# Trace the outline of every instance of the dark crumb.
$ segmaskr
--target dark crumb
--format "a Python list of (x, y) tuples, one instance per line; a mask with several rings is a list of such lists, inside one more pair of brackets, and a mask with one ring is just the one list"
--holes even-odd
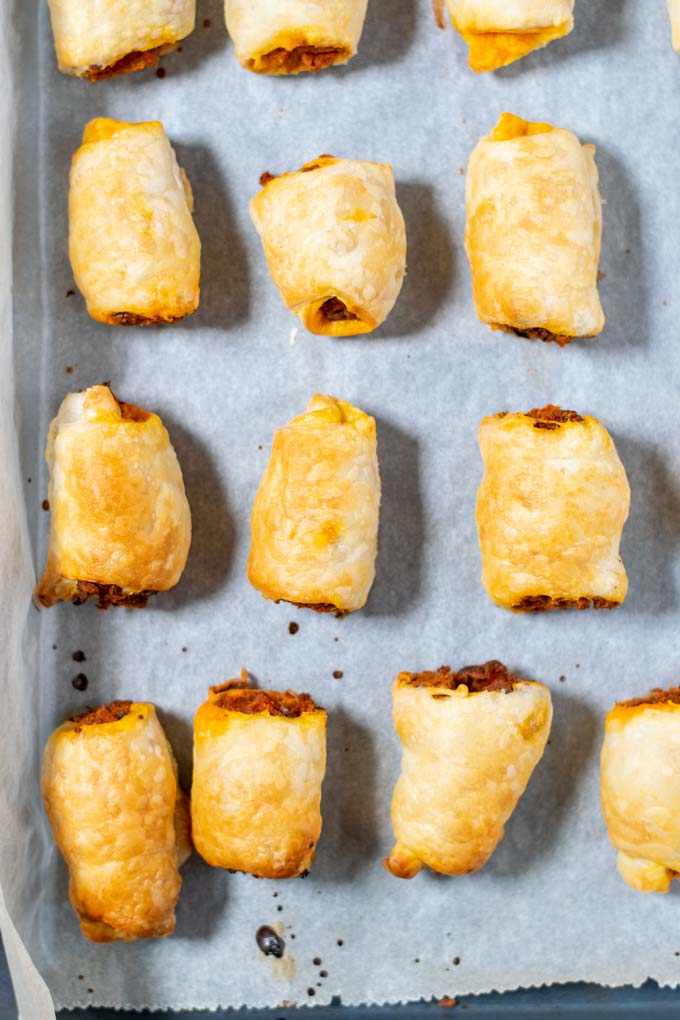
[(73, 366), (67, 366), (66, 369), (67, 374), (72, 374), (74, 369), (73, 370)]
[(273, 898), (277, 898), (279, 894), (278, 891), (276, 891), (272, 893), (273, 897)]
[(71, 682), (73, 687), (79, 691), (86, 691), (89, 682), (87, 677), (84, 673), (80, 673), (74, 677)]
[(75, 295), (75, 291), (73, 289), (69, 289), (66, 293), (66, 298), (69, 298)]
[(285, 950), (285, 943), (277, 933), (269, 925), (263, 925), (257, 930), (256, 937), (256, 941), (258, 946), (265, 956), (273, 956), (278, 959), (283, 957)]
[(258, 450), (260, 450), (260, 452), (263, 448), (262, 444), (258, 445)]
[(186, 653), (188, 649), (187, 650), (187, 646), (182, 646), (181, 651), (184, 653)]
[(344, 750), (345, 753), (349, 752), (349, 747), (345, 747)]
[(295, 622), (290, 622), (288, 628), (289, 634), (294, 635), (299, 632), (299, 625)]
[(48, 499), (43, 499), (41, 505), (43, 511), (49, 511), (50, 507), (50, 504)]
[(164, 67), (160, 67), (155, 71), (157, 78), (161, 79), (165, 78), (166, 74), (166, 70)]
[(337, 944), (340, 948), (341, 947), (344, 945), (344, 940), (342, 939), (337, 939)]
[(334, 670), (333, 673), (333, 677), (336, 679), (342, 679), (344, 675), (342, 670)]
[(144, 718), (145, 717), (141, 714), (139, 714), (138, 717), (139, 720), (143, 720)]
[(58, 647), (57, 644), (53, 644), (52, 646), (52, 650), (57, 650)]
[(551, 741), (550, 737), (547, 741), (547, 742), (548, 747), (551, 743)]
[(320, 966), (322, 962), (321, 958), (317, 957), (316, 956), (313, 960), (313, 965), (316, 966)]
[(415, 964), (419, 964), (420, 962), (420, 958), (415, 958), (414, 961)]
[(560, 675), (559, 680), (559, 682), (565, 682), (567, 678), (566, 677), (565, 675)]
[(211, 28), (212, 24), (211, 20), (206, 18), (203, 22), (203, 27), (207, 29)]
[(291, 939), (295, 939), (296, 937), (295, 933), (291, 933), (290, 936)]
[(298, 877), (300, 878), (298, 879), (305, 879), (309, 876), (310, 872), (309, 869), (306, 869), (302, 871)]
[(328, 972), (324, 969), (322, 969), (321, 971), (320, 969), (319, 975), (321, 978), (325, 978), (328, 976)]
[(308, 996), (314, 996), (315, 994), (315, 990), (313, 987), (309, 987), (307, 991)]
[(32, 482), (32, 478), (30, 476), (27, 480), (28, 483), (30, 484)]
[(334, 642), (338, 642), (339, 641), (339, 637), (335, 636), (337, 637), (334, 637)]
[(680, 956), (680, 951), (675, 951), (674, 955), (677, 957), (678, 956)]
[(177, 48), (177, 52), (179, 53), (183, 52), (183, 48), (182, 46), (178, 46)]
[(72, 657), (73, 661), (81, 663), (87, 660), (85, 654), (82, 650), (78, 650), (73, 653)]
[(576, 663), (576, 668), (580, 668), (580, 663)]
[(88, 994), (92, 994), (94, 993), (94, 989), (89, 987), (87, 989)]
[(282, 912), (283, 910), (283, 905), (279, 904), (278, 906), (277, 904), (277, 911)]
[(452, 961), (455, 966), (458, 966), (460, 963), (460, 957), (456, 956), (455, 956)]
[[(84, 980), (84, 976), (82, 975), (78, 975), (78, 980)], [(677, 953), (676, 955), (678, 955)]]
[(460, 175), (464, 175), (464, 168), (458, 168), (458, 174)]

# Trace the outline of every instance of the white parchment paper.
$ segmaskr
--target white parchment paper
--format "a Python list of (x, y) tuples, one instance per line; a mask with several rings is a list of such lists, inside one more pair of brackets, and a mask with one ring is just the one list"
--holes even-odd
[[(469, 72), (461, 39), (435, 30), (426, 0), (371, 0), (360, 56), (345, 68), (298, 79), (261, 79), (240, 70), (223, 26), (220, 0), (200, 0), (197, 32), (164, 61), (165, 79), (151, 71), (89, 86), (56, 71), (45, 4), (17, 3), (15, 205), (14, 326), (18, 414), (14, 443), (11, 356), (3, 321), (2, 392), (3, 575), (0, 644), (7, 679), (3, 716), (0, 866), (10, 912), (58, 1006), (202, 1007), (330, 1002), (386, 1002), (578, 980), (616, 984), (680, 980), (678, 896), (637, 895), (619, 879), (598, 806), (598, 758), (603, 715), (615, 700), (678, 681), (680, 672), (680, 350), (679, 345), (680, 67), (661, 0), (577, 0), (574, 34), (502, 72), (480, 77)], [(50, 730), (68, 713), (121, 696), (156, 701), (189, 782), (192, 715), (209, 687), (245, 665), (263, 685), (309, 690), (329, 711), (329, 760), (324, 792), (324, 829), (314, 870), (307, 880), (275, 884), (211, 870), (195, 856), (186, 867), (175, 936), (145, 944), (94, 946), (83, 941), (67, 896), (67, 874), (42, 818), (37, 781), (40, 748)], [(66, 605), (38, 614), (27, 608), (31, 573), (21, 519), (29, 521), (34, 563), (41, 566), (48, 523), (42, 449), (47, 425), (66, 391), (109, 379), (119, 396), (161, 413), (169, 428), (184, 471), (194, 522), (194, 544), (182, 584), (138, 613)], [(620, 611), (517, 617), (494, 607), (483, 592), (473, 513), (481, 471), (475, 432), (483, 414), (551, 403), (597, 415), (612, 432), (629, 475), (634, 499), (622, 546), (631, 592)], [(454, 880), (423, 873), (411, 883), (394, 880), (380, 865), (392, 844), (388, 805), (400, 762), (391, 722), (390, 682), (400, 670), (462, 665), (494, 657), (551, 686), (556, 710), (551, 742), (495, 856), (480, 875)], [(601, 288), (608, 324), (600, 339), (560, 349), (491, 332), (476, 321), (463, 246), (465, 167), (470, 151), (503, 110), (569, 127), (596, 145), (606, 206)], [(274, 429), (302, 410), (316, 390), (347, 398), (377, 416), (384, 495), (377, 580), (366, 610), (341, 621), (267, 603), (245, 581), (250, 509)], [(67, 172), (85, 122), (95, 115), (163, 121), (193, 185), (204, 254), (201, 309), (193, 318), (166, 330), (113, 329), (93, 324), (74, 288), (67, 256)], [(398, 304), (385, 326), (372, 337), (336, 342), (299, 333), (269, 278), (247, 211), (261, 172), (290, 170), (322, 152), (392, 162), (409, 234), (409, 274)], [(260, 956), (254, 939), (259, 924), (284, 924), (285, 966)], [(90, 680), (86, 693), (75, 692), (70, 680), (82, 669)]]

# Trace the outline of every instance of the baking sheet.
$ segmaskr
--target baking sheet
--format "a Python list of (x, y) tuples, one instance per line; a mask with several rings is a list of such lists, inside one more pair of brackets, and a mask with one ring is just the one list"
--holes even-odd
[[(603, 716), (614, 701), (679, 679), (680, 445), (677, 260), (680, 205), (678, 137), (680, 71), (662, 1), (577, 0), (574, 34), (504, 71), (478, 78), (467, 70), (464, 44), (451, 32), (436, 32), (426, 0), (371, 0), (360, 56), (345, 68), (298, 79), (258, 79), (237, 67), (217, 0), (199, 0), (198, 28), (179, 53), (165, 57), (162, 81), (151, 71), (92, 86), (56, 72), (45, 5), (26, 0), (16, 6), (15, 66), (21, 89), (15, 159), (14, 351), (16, 362), (20, 484), (7, 457), (2, 480), (10, 508), (20, 488), (36, 564), (42, 565), (48, 527), (42, 447), (48, 422), (65, 392), (108, 379), (121, 397), (160, 412), (169, 429), (184, 471), (194, 524), (194, 542), (183, 582), (140, 613), (65, 607), (26, 613), (27, 559), (15, 532), (0, 535), (17, 560), (4, 576), (2, 625), (15, 657), (2, 650), (9, 697), (0, 760), (5, 785), (0, 866), (11, 914), (59, 1008), (98, 1005), (164, 1008), (342, 1002), (391, 1002), (569, 981), (676, 984), (680, 976), (677, 895), (641, 897), (620, 880), (599, 812), (597, 762)], [(324, 829), (314, 870), (305, 881), (272, 884), (209, 869), (195, 855), (185, 868), (176, 935), (164, 941), (100, 947), (84, 942), (67, 898), (67, 876), (41, 815), (37, 783), (40, 746), (64, 714), (124, 695), (156, 701), (188, 782), (192, 715), (209, 687), (245, 666), (263, 685), (306, 689), (329, 710), (329, 759), (324, 791)], [(483, 414), (551, 403), (597, 415), (612, 432), (632, 485), (632, 511), (622, 542), (631, 594), (618, 612), (516, 617), (494, 607), (483, 592), (473, 513), (481, 471), (475, 432)], [(380, 866), (392, 843), (388, 803), (399, 768), (399, 747), (391, 725), (390, 683), (398, 671), (493, 658), (551, 686), (556, 710), (551, 741), (497, 852), (481, 874), (456, 880), (423, 874), (410, 883), (393, 880)], [(606, 207), (601, 291), (608, 322), (602, 338), (563, 350), (492, 333), (476, 321), (463, 245), (465, 161), (502, 110), (571, 127), (596, 146)], [(383, 492), (378, 576), (366, 610), (339, 621), (264, 602), (245, 580), (249, 512), (274, 429), (302, 410), (316, 390), (348, 398), (377, 417)], [(66, 249), (67, 165), (86, 121), (97, 114), (132, 120), (161, 118), (192, 183), (204, 253), (201, 310), (191, 319), (167, 329), (111, 329), (91, 322), (73, 285)], [(298, 331), (269, 278), (246, 208), (262, 171), (293, 169), (321, 152), (392, 162), (409, 235), (409, 273), (399, 303), (386, 324), (372, 337), (333, 342)], [(262, 923), (283, 924), (287, 950), (283, 964), (260, 956), (254, 934)], [(87, 693), (78, 694), (69, 682), (82, 668), (90, 678)], [(11, 435), (11, 415), (3, 403), (3, 442)]]

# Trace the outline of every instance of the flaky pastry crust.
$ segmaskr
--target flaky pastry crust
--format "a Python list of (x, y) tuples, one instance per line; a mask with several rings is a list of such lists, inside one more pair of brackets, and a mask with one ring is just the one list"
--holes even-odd
[(36, 595), (47, 608), (60, 600), (81, 602), (93, 596), (102, 608), (118, 604), (142, 608), (151, 594), (171, 588), (178, 582), (186, 562), (191, 539), (191, 519), (180, 467), (166, 430), (158, 416), (118, 400), (106, 385), (67, 395), (50, 427), (45, 458), (50, 468), (49, 501), (52, 516), (47, 561)]
[(69, 895), (85, 936), (93, 942), (106, 942), (164, 936), (175, 930), (174, 910), (181, 886), (179, 868), (190, 852), (187, 797), (178, 786), (176, 761), (152, 704), (118, 701), (67, 721), (52, 734), (45, 747), (42, 772), (42, 794), (54, 838), (68, 865), (70, 876)]
[(672, 38), (673, 46), (676, 52), (680, 52), (680, 0), (668, 0), (668, 10), (670, 18), (672, 31)]
[(406, 266), (406, 236), (404, 220), (396, 198), (394, 178), (391, 165), (339, 159), (325, 155), (303, 166), (298, 172), (279, 176), (263, 175), (263, 188), (250, 203), (251, 218), (261, 239), (271, 275), (286, 304), (311, 333), (339, 337), (371, 333), (387, 318), (400, 293)]
[(514, 810), (544, 750), (551, 724), (552, 710), (549, 690), (543, 684), (525, 681), (511, 674), (501, 663), (494, 661), (454, 673), (447, 667), (425, 674), (400, 673), (392, 688), (395, 727), (403, 745), (402, 770), (392, 799), (392, 821), (397, 842), (384, 866), (397, 878), (413, 878), (424, 866), (449, 876), (471, 874), (484, 866), (503, 836), (505, 823)]
[(510, 114), (503, 114), (495, 130), (478, 144), (470, 158), (466, 182), (466, 220), (465, 243), (472, 274), (474, 299), (479, 319), (492, 327), (523, 336), (555, 341), (562, 346), (574, 339), (597, 336), (605, 325), (597, 288), (602, 226), (602, 214), (594, 146), (582, 144), (573, 132), (546, 124), (527, 122)]
[(93, 81), (156, 65), (160, 55), (172, 49), (194, 30), (196, 0), (48, 0), (59, 67), (62, 72)]
[(285, 601), (321, 611), (351, 612), (364, 606), (374, 579), (381, 489), (377, 456), (376, 428), (374, 419), (350, 404), (329, 396), (314, 395), (306, 411), (275, 433), (269, 462), (256, 496), (251, 517), (251, 545), (247, 568), (249, 581), (265, 598)]
[(677, 764), (680, 756), (680, 688), (652, 691), (649, 696), (617, 704), (608, 714), (605, 723), (605, 737), (601, 754), (601, 802), (610, 840), (618, 852), (617, 865), (622, 878), (635, 889), (644, 892), (668, 892), (672, 880), (680, 876), (680, 775)]
[(253, 690), (241, 682), (231, 682), (211, 688), (208, 700), (198, 709), (194, 724), (194, 766), (191, 802), (193, 839), (198, 852), (211, 866), (249, 873), (257, 877), (279, 879), (297, 877), (310, 869), (321, 830), (321, 789), (326, 763), (326, 712), (316, 706), (309, 695)]
[(608, 431), (594, 418), (550, 406), (525, 413), (503, 413), (482, 419), (478, 438), (486, 472), (478, 493), (476, 515), (482, 561), (482, 578), (486, 590), (496, 604), (518, 612), (539, 611), (555, 608), (615, 608), (626, 598), (628, 579), (619, 555), (620, 536), (630, 508), (630, 491), (625, 471)]
[(225, 0), (225, 18), (228, 30), (234, 42), (237, 58), (243, 67), (256, 73), (278, 75), (299, 73), (305, 71), (315, 72), (335, 64), (344, 64), (356, 53), (362, 31), (367, 8), (367, 0), (279, 0)]
[(193, 313), (198, 306), (201, 244), (192, 218), (193, 200), (189, 184), (160, 122), (131, 124), (100, 118), (87, 124), (81, 146), (74, 155), (71, 166), (69, 200), (69, 252), (75, 280), (87, 304), (88, 311), (95, 320), (112, 325), (147, 325), (171, 323)]
[(469, 67), (476, 72), (488, 72), (507, 65), (526, 56), (530, 52), (570, 33), (574, 23), (573, 14), (574, 0), (446, 0), (449, 13), (454, 26), (469, 45)]

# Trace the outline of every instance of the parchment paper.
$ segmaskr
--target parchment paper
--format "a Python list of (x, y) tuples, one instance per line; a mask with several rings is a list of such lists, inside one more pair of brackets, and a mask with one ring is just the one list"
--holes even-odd
[[(3, 705), (1, 875), (12, 917), (58, 1006), (201, 1007), (295, 1003), (398, 1001), (583, 979), (612, 985), (680, 979), (678, 894), (642, 896), (620, 880), (598, 807), (598, 753), (604, 714), (613, 702), (680, 679), (680, 444), (678, 316), (680, 67), (661, 0), (577, 0), (574, 34), (502, 72), (478, 77), (467, 70), (465, 47), (455, 34), (436, 32), (426, 0), (371, 0), (360, 56), (344, 69), (296, 79), (261, 79), (240, 70), (223, 26), (220, 0), (199, 0), (198, 28), (179, 53), (165, 57), (162, 81), (152, 71), (90, 86), (56, 71), (45, 4), (16, 4), (20, 39), (13, 47), (20, 94), (16, 149), (14, 315), (20, 478), (15, 468), (11, 403), (2, 403), (3, 547), (12, 560), (3, 572), (0, 645), (8, 681)], [(175, 936), (163, 941), (98, 947), (84, 941), (67, 898), (67, 875), (42, 817), (37, 780), (40, 749), (49, 731), (69, 712), (123, 696), (156, 701), (189, 782), (192, 716), (210, 684), (236, 674), (243, 665), (264, 685), (307, 690), (329, 710), (329, 760), (324, 792), (324, 830), (313, 872), (305, 881), (273, 884), (211, 870), (195, 855), (186, 867)], [(170, 429), (184, 472), (195, 525), (191, 555), (182, 584), (139, 613), (64, 606), (38, 614), (27, 608), (30, 573), (19, 502), (31, 532), (34, 564), (42, 565), (48, 521), (42, 449), (47, 426), (65, 392), (109, 379), (119, 396), (159, 412)], [(631, 591), (620, 611), (517, 617), (494, 607), (482, 589), (473, 512), (481, 471), (475, 432), (483, 414), (551, 403), (597, 415), (613, 433), (631, 482), (634, 501), (622, 545)], [(481, 874), (456, 881), (424, 873), (410, 883), (393, 879), (380, 864), (393, 843), (388, 808), (400, 752), (391, 724), (390, 683), (399, 671), (483, 661), (493, 656), (551, 687), (556, 710), (551, 742), (497, 852)], [(463, 248), (465, 164), (474, 145), (504, 110), (570, 127), (596, 145), (606, 206), (601, 289), (608, 322), (602, 338), (562, 349), (490, 332), (476, 320)], [(250, 510), (274, 429), (302, 410), (316, 390), (342, 396), (377, 416), (384, 493), (377, 580), (366, 610), (341, 621), (264, 602), (245, 579)], [(163, 121), (193, 185), (204, 254), (201, 309), (191, 320), (163, 330), (113, 329), (92, 323), (74, 289), (67, 256), (67, 171), (85, 121), (96, 115)], [(392, 162), (409, 233), (409, 273), (399, 303), (384, 327), (372, 337), (336, 342), (299, 333), (270, 280), (246, 207), (263, 170), (291, 170), (322, 152)], [(287, 951), (282, 965), (260, 955), (254, 939), (258, 925), (282, 923)], [(0, 386), (9, 398), (12, 374), (9, 350), (4, 349)], [(75, 692), (70, 680), (82, 669), (90, 680), (86, 693)]]

